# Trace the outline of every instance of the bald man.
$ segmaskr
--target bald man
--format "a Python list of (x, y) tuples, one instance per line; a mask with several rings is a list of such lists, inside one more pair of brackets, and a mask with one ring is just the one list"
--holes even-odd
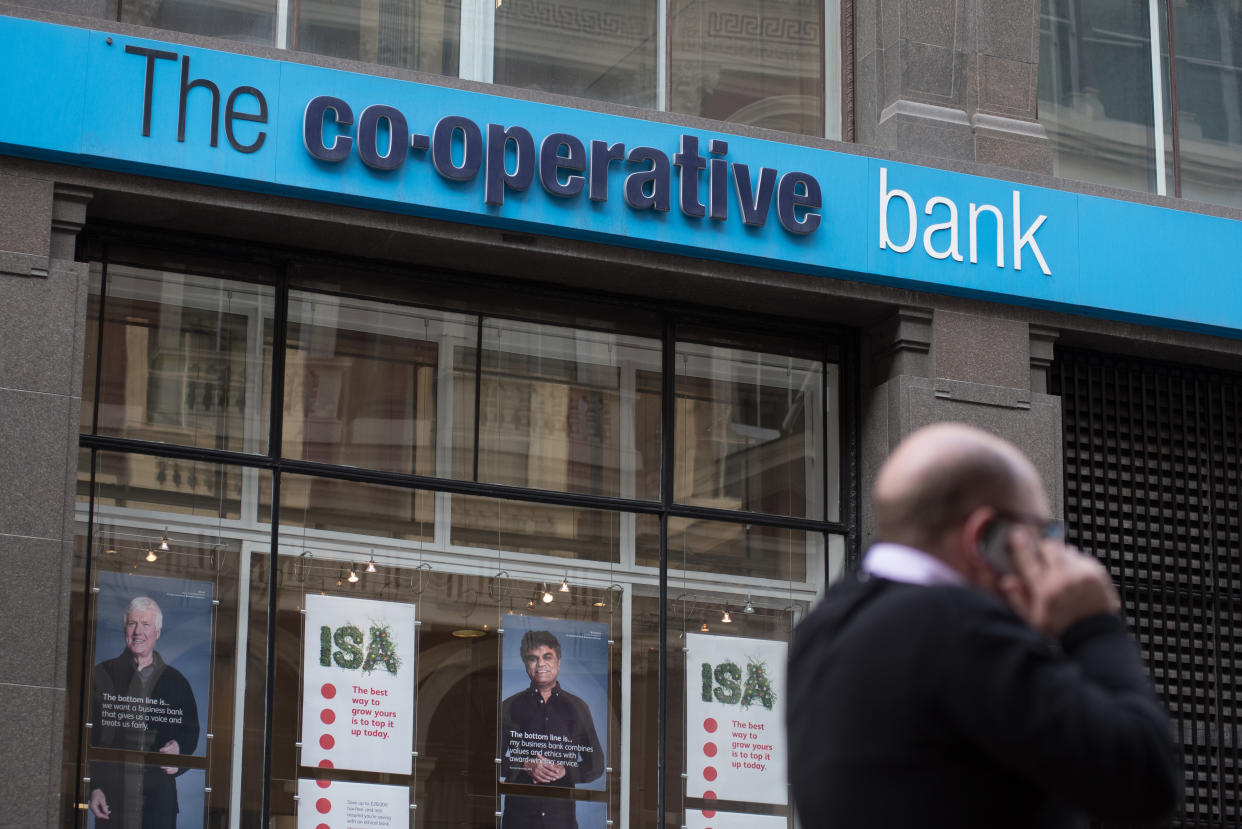
[(1147, 678), (1136, 647), (1118, 616), (1119, 598), (1103, 566), (1063, 542), (1035, 467), (1016, 448), (995, 436), (960, 424), (938, 424), (913, 433), (897, 447), (878, 474), (873, 498), (877, 541), (868, 551), (857, 574), (835, 585), (796, 630), (790, 658), (788, 719), (792, 787), (804, 828), (863, 829), (886, 827), (1021, 829), (1087, 827), (1091, 818), (1145, 821), (1166, 817), (1176, 808), (1183, 784), (1170, 723)]

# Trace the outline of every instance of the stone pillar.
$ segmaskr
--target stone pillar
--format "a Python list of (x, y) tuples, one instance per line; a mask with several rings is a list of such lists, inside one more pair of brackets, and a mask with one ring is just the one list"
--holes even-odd
[(89, 192), (58, 187), (52, 181), (0, 172), (0, 413), (0, 570), (4, 575), (3, 599), (0, 603), (0, 629), (8, 633), (0, 654), (0, 709), (8, 713), (0, 721), (0, 801), (5, 804), (4, 825), (28, 827), (60, 826), (61, 747), (64, 737), (65, 684), (77, 466), (82, 354), (88, 282), (88, 267), (73, 261), (76, 232), (83, 225)]
[[(1021, 448), (1035, 462), (1057, 516), (1063, 513), (1061, 416), (1060, 399), (1047, 394), (1045, 381), (1055, 332), (1030, 327), (1026, 322), (938, 309), (902, 308), (867, 334), (869, 354), (864, 353), (864, 388), (862, 396), (861, 476), (864, 496), (861, 520), (863, 547), (873, 540), (870, 492), (881, 462), (903, 437), (922, 426), (941, 421), (965, 422), (999, 435)], [(1042, 387), (1031, 388), (1037, 379)]]
[(1052, 172), (1051, 150), (1045, 132), (1036, 119), (1040, 0), (858, 0), (855, 16), (857, 141), (867, 145), (1045, 173)]

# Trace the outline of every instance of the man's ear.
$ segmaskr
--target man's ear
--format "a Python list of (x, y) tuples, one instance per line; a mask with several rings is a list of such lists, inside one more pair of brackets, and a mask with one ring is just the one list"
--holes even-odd
[(972, 566), (987, 567), (987, 563), (983, 557), (982, 550), (992, 522), (998, 519), (998, 513), (994, 507), (983, 505), (974, 509), (960, 527), (960, 541), (964, 557)]

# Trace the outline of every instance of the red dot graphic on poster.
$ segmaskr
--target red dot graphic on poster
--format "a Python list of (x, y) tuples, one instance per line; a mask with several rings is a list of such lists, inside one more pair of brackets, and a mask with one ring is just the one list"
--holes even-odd
[(703, 810), (702, 813), (705, 818), (710, 819), (715, 817), (716, 813), (714, 810)]
[(317, 825), (316, 829), (329, 829), (331, 828), (327, 825), (329, 824), (321, 823)]
[(716, 792), (708, 790), (703, 793), (702, 797), (705, 799), (716, 799), (717, 797)]
[(336, 694), (336, 687), (331, 683), (325, 683), (321, 688), (321, 695), (326, 699), (333, 699)]
[(708, 781), (714, 781), (717, 777), (717, 770), (712, 766), (706, 766), (703, 772), (704, 778)]
[(703, 752), (706, 757), (715, 757), (718, 749), (714, 742), (706, 742), (703, 747)]
[(322, 814), (326, 814), (331, 810), (332, 806), (331, 802), (326, 798), (320, 798), (316, 803), (317, 810)]
[(717, 729), (718, 725), (715, 719), (709, 717), (704, 720), (703, 725), (704, 730), (709, 733), (714, 733)]
[(318, 787), (325, 789), (331, 785), (331, 781), (325, 780), (316, 781)]
[(320, 716), (321, 721), (325, 724), (332, 724), (335, 720), (335, 713), (330, 709), (324, 708), (321, 713)]
[(332, 761), (327, 759), (324, 759), (319, 762), (318, 766), (322, 768), (334, 768)]
[(329, 734), (325, 734), (320, 737), (319, 742), (320, 746), (325, 750), (329, 750), (333, 748), (335, 744), (334, 738)]

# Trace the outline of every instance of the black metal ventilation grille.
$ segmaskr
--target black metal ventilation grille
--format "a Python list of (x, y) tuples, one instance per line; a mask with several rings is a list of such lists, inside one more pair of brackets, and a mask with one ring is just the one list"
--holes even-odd
[(1185, 763), (1187, 799), (1173, 827), (1242, 827), (1242, 788), (1239, 744), (1242, 740), (1242, 547), (1239, 491), (1242, 479), (1242, 375), (1058, 348), (1050, 389), (1062, 398), (1066, 519), (1071, 541), (1105, 562), (1120, 590), (1129, 625), (1138, 638), (1158, 689), (1176, 720)]

